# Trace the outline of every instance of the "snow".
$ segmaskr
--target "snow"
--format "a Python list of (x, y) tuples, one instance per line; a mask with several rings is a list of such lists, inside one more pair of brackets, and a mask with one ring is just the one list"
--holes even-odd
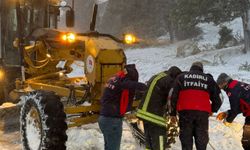
[(35, 127), (35, 119), (30, 116), (32, 116), (32, 112), (29, 112), (27, 116), (26, 124), (27, 126), (27, 131), (29, 131), (27, 135), (27, 139), (29, 142), (31, 146), (32, 147), (30, 148), (35, 150), (39, 148), (40, 144), (41, 143), (37, 141), (39, 141), (41, 137), (40, 134), (41, 134), (39, 130), (36, 128)]
[[(218, 33), (220, 25), (216, 26), (212, 23), (201, 23), (197, 26), (200, 27), (203, 33), (197, 38), (198, 40), (198, 47), (202, 50), (215, 49), (215, 45), (218, 44), (219, 40), (220, 37)], [(238, 40), (242, 40), (244, 36), (243, 33), (243, 29), (242, 22), (241, 18), (237, 18), (232, 21), (221, 24), (223, 27), (223, 25), (229, 27), (227, 28), (232, 29), (232, 35)]]
[(214, 47), (219, 41), (220, 36), (218, 34), (219, 28), (213, 25), (213, 23), (201, 23), (203, 24), (199, 24), (199, 26), (203, 32), (202, 36), (200, 37), (198, 47), (202, 50), (211, 49), (215, 48)]
[(21, 143), (19, 139), (20, 137), (20, 133), (17, 131), (10, 133), (12, 134), (8, 133), (5, 133), (7, 132), (0, 131), (0, 149), (3, 150), (20, 150), (21, 148)]
[(232, 31), (233, 35), (238, 36), (240, 36), (242, 39), (244, 36), (243, 28), (242, 21), (242, 20), (239, 16), (239, 18), (237, 18), (230, 22), (229, 22), (222, 24), (228, 27), (228, 28), (234, 30)]
[(97, 5), (98, 4), (101, 4), (107, 2), (109, 0), (96, 0)]
[(67, 149), (70, 150), (98, 150), (103, 149), (104, 142), (103, 139), (102, 135), (100, 133), (99, 129), (96, 124), (92, 124), (94, 125), (88, 125), (80, 127), (71, 128), (67, 130), (68, 140), (67, 145)]
[(0, 106), (0, 110), (2, 108), (12, 107), (16, 106), (16, 105), (10, 102), (6, 102), (4, 103)]
[[(93, 124), (85, 125), (84, 126), (71, 128), (67, 130), (68, 139), (67, 144), (67, 150), (103, 150), (104, 148), (104, 144), (103, 135), (102, 135), (97, 123)], [(142, 147), (139, 146), (132, 135), (130, 130), (126, 123), (124, 121), (123, 126), (123, 134), (121, 144), (121, 150), (142, 150)]]
[(70, 78), (84, 77), (85, 76), (84, 69), (84, 62), (82, 61), (75, 61), (71, 64), (70, 68), (71, 66), (72, 70), (69, 74), (66, 74), (67, 77)]
[[(202, 24), (200, 27), (203, 29), (202, 39), (198, 41), (198, 45), (206, 50), (199, 53), (195, 55), (182, 58), (176, 58), (176, 49), (181, 43), (172, 44), (164, 47), (141, 49), (130, 49), (126, 51), (126, 54), (128, 59), (128, 63), (135, 63), (139, 71), (140, 77), (140, 82), (145, 82), (153, 75), (157, 73), (167, 69), (171, 66), (175, 65), (179, 67), (183, 70), (189, 70), (191, 64), (195, 61), (200, 61), (204, 63), (204, 68), (205, 72), (210, 73), (217, 79), (218, 75), (223, 72), (229, 74), (233, 78), (250, 83), (250, 73), (246, 71), (239, 70), (239, 67), (246, 62), (250, 62), (250, 54), (243, 54), (240, 52), (243, 48), (243, 45), (218, 50), (214, 50), (214, 47), (218, 42), (219, 37), (218, 34), (219, 28), (211, 24)], [(223, 123), (216, 120), (214, 116), (210, 118), (209, 131), (210, 141), (208, 145), (207, 149), (234, 150), (235, 149), (240, 150), (242, 149), (241, 145), (242, 127), (244, 123), (244, 117), (239, 114), (235, 121), (231, 127), (226, 127)], [(233, 30), (234, 36), (236, 33), (243, 37), (242, 25), (240, 19), (236, 19), (226, 25)], [(223, 91), (224, 102), (222, 106), (219, 111), (225, 111), (229, 109), (229, 102), (227, 96)], [(177, 143), (173, 145), (172, 150), (179, 150), (181, 146), (180, 141), (177, 139)], [(209, 49), (208, 46), (209, 45), (213, 48)]]
[(61, 60), (61, 62), (60, 60), (56, 66), (56, 68), (64, 69), (62, 68), (64, 68), (67, 61), (65, 60)]
[[(218, 50), (214, 49), (214, 47), (218, 42), (219, 37), (217, 33), (219, 30), (217, 25), (217, 27), (212, 24), (199, 24), (203, 31), (200, 39), (198, 39), (197, 44), (204, 50), (197, 54), (186, 57), (176, 57), (176, 49), (182, 43), (180, 42), (174, 44), (151, 48), (126, 49), (125, 53), (127, 57), (128, 63), (135, 63), (139, 73), (141, 82), (145, 82), (153, 75), (159, 72), (166, 70), (171, 66), (175, 65), (186, 72), (194, 61), (202, 61), (204, 64), (204, 69), (206, 73), (211, 73), (214, 77), (216, 79), (220, 73), (224, 72), (229, 74), (233, 78), (250, 83), (250, 73), (239, 69), (240, 66), (246, 62), (250, 62), (250, 53), (244, 54), (240, 52), (243, 47), (242, 45)], [(210, 140), (207, 149), (210, 150), (216, 149), (217, 150), (242, 150), (241, 144), (242, 126), (244, 123), (244, 117), (241, 115), (238, 116), (231, 127), (226, 127), (223, 123), (216, 120), (215, 118), (216, 114), (209, 118), (209, 134)], [(69, 128), (67, 131), (68, 138), (67, 145), (68, 150), (104, 150), (104, 144), (103, 137), (97, 123), (80, 126), (82, 127)], [(129, 128), (124, 121), (123, 133), (121, 145), (121, 150), (143, 150), (144, 148), (139, 145), (133, 137)], [(227, 24), (227, 26), (233, 29), (233, 33), (236, 34), (243, 35), (241, 20), (237, 19)], [(226, 111), (229, 107), (228, 99), (224, 92), (223, 93), (224, 101), (222, 106), (219, 111)], [(177, 142), (172, 146), (171, 150), (181, 150), (181, 144), (177, 137)], [(0, 149), (6, 149), (6, 145), (1, 142)]]
[[(163, 48), (150, 48), (142, 50), (140, 49), (127, 50), (126, 53), (128, 56), (128, 63), (136, 63), (137, 68), (140, 72), (140, 81), (144, 82), (148, 80), (152, 75), (167, 69), (171, 66), (175, 65), (184, 70), (189, 70), (191, 64), (195, 61), (199, 61), (203, 62), (205, 72), (214, 74), (215, 79), (222, 71), (229, 74), (234, 78), (240, 78), (241, 80), (248, 81), (249, 77), (249, 72), (245, 71), (239, 71), (239, 67), (246, 62), (249, 61), (249, 54), (243, 54), (240, 52), (243, 46), (238, 46), (230, 48), (227, 48), (219, 50), (205, 51), (195, 55), (184, 58), (182, 57), (176, 59), (176, 53), (175, 49), (178, 48), (176, 44)], [(138, 56), (139, 54), (142, 55), (144, 56)]]
[[(167, 69), (171, 66), (175, 65), (179, 67), (183, 70), (189, 70), (189, 68), (194, 61), (202, 61), (204, 64), (204, 68), (205, 72), (210, 73), (216, 78), (219, 74), (223, 72), (227, 73), (234, 78), (242, 81), (246, 81), (250, 82), (250, 73), (246, 71), (240, 71), (239, 68), (240, 65), (249, 60), (250, 54), (243, 54), (239, 51), (244, 47), (239, 46), (217, 50), (208, 51), (204, 51), (196, 55), (191, 56), (184, 58), (175, 58), (176, 53), (175, 50), (179, 43), (164, 47), (143, 49), (132, 49), (125, 51), (128, 58), (128, 63), (135, 63), (139, 71), (140, 77), (140, 81), (145, 82), (153, 75), (157, 73)], [(244, 122), (244, 118), (240, 114), (239, 117), (235, 119), (235, 122), (231, 128), (227, 127), (213, 117), (210, 118), (210, 128), (209, 132), (210, 136), (210, 144), (208, 145), (208, 149), (214, 149), (209, 145), (213, 145), (216, 149), (225, 150), (242, 149), (241, 144), (242, 126)], [(224, 92), (224, 101), (223, 105), (219, 111), (224, 111), (229, 109), (229, 102)], [(180, 149), (180, 143), (179, 141), (173, 146), (172, 150), (176, 150)], [(216, 60), (217, 57), (220, 57), (220, 61)]]
[[(126, 55), (128, 59), (128, 63), (135, 63), (140, 75), (140, 81), (145, 82), (153, 75), (164, 70), (168, 69), (170, 66), (175, 65), (179, 67), (183, 70), (189, 70), (189, 69), (193, 61), (202, 61), (204, 64), (204, 68), (205, 72), (210, 73), (216, 78), (221, 72), (225, 72), (231, 75), (233, 78), (245, 81), (249, 81), (250, 77), (249, 72), (239, 70), (239, 66), (246, 61), (249, 61), (250, 53), (246, 54), (243, 54), (238, 51), (244, 47), (238, 46), (217, 50), (205, 51), (195, 55), (184, 58), (176, 58), (176, 49), (179, 43), (157, 48), (129, 49), (125, 51)], [(215, 118), (216, 114), (210, 118), (209, 131), (210, 141), (208, 145), (208, 150), (213, 150), (213, 148), (221, 150), (235, 150), (233, 149), (241, 150), (241, 144), (242, 126), (244, 122), (244, 117), (241, 115), (238, 116), (232, 126), (233, 127), (226, 127), (223, 123), (216, 120)], [(68, 129), (67, 133), (69, 137), (68, 139), (67, 146), (69, 150), (102, 150), (104, 143), (103, 138), (97, 123), (95, 124), (86, 125), (76, 128), (72, 128)], [(142, 150), (143, 148), (138, 145), (136, 141), (133, 137), (129, 128), (124, 121), (123, 136), (121, 146), (121, 150)], [(228, 99), (223, 92), (224, 97), (224, 101), (223, 105), (219, 111), (225, 111), (229, 108), (229, 104)], [(180, 142), (177, 137), (177, 142), (172, 146), (171, 150), (179, 150), (181, 146)], [(221, 60), (217, 62), (216, 57), (219, 57), (220, 56)]]

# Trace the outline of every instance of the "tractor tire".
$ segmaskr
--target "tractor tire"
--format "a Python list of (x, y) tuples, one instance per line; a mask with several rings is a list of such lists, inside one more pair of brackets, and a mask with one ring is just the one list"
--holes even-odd
[(22, 98), (25, 102), (21, 109), (20, 120), (21, 124), (20, 125), (21, 134), (21, 138), (23, 146), (23, 149), (28, 150), (65, 150), (66, 148), (65, 144), (67, 140), (66, 129), (67, 131), (67, 125), (65, 121), (66, 119), (66, 114), (64, 113), (64, 109), (63, 105), (60, 101), (60, 97), (56, 95), (52, 92), (39, 91), (35, 91), (30, 93)]

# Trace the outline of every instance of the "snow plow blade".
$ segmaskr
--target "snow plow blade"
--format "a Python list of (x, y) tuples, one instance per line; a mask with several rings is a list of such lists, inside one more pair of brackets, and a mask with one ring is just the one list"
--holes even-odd
[(9, 132), (19, 130), (20, 124), (19, 120), (20, 116), (20, 113), (21, 105), (17, 105), (13, 104), (10, 106), (0, 106), (0, 130), (5, 132)]

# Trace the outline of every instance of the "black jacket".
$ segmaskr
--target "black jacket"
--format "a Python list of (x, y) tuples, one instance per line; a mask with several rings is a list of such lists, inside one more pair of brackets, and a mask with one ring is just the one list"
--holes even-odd
[[(210, 74), (205, 74), (199, 67), (195, 66), (192, 66), (189, 72), (186, 72), (178, 76), (176, 80), (171, 100), (173, 112), (172, 111), (171, 115), (176, 115), (176, 111), (191, 110), (204, 111), (209, 113), (210, 112), (217, 112), (220, 107), (222, 103), (222, 102), (219, 95), (220, 94), (220, 90), (213, 78)], [(211, 105), (210, 103), (211, 100)]]
[(111, 78), (107, 83), (105, 87), (104, 92), (101, 98), (101, 106), (100, 115), (102, 115), (108, 117), (122, 117), (124, 116), (120, 114), (120, 105), (122, 93), (124, 90), (128, 90), (129, 94), (128, 96), (129, 100), (128, 106), (127, 110), (129, 110), (131, 107), (135, 92), (135, 90), (139, 90), (141, 91), (145, 90), (146, 86), (145, 84), (135, 81), (131, 80), (128, 76), (124, 77), (117, 75), (116, 76)]
[[(153, 114), (160, 116), (163, 116), (166, 112), (166, 105), (169, 92), (173, 85), (175, 79), (177, 75), (178, 75), (182, 72), (176, 67), (172, 67), (167, 71), (163, 72), (167, 75), (158, 80), (153, 88), (146, 111)], [(143, 106), (147, 95), (149, 90), (149, 88), (152, 83), (152, 81), (160, 74), (157, 74), (150, 78), (150, 79), (147, 84), (148, 87), (144, 96), (139, 106), (139, 109), (142, 109)]]
[(228, 87), (224, 89), (227, 94), (229, 98), (230, 106), (230, 108), (232, 109), (228, 110), (228, 114), (227, 119), (226, 117), (227, 122), (232, 122), (239, 113), (243, 113), (243, 116), (250, 117), (250, 84), (244, 83), (245, 82), (240, 82), (236, 80), (230, 80), (228, 84)]

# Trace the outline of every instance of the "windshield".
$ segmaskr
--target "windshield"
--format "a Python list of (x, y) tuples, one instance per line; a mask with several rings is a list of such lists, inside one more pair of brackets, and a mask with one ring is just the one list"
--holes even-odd
[(46, 1), (33, 0), (29, 0), (23, 1), (21, 3), (19, 14), (20, 18), (17, 18), (17, 14), (15, 2), (10, 3), (10, 1), (8, 0), (1, 0), (1, 6), (0, 4), (1, 10), (0, 16), (1, 18), (1, 47), (2, 51), (1, 53), (3, 58), (9, 58), (4, 60), (5, 63), (11, 65), (19, 65), (20, 63), (20, 54), (18, 51), (18, 49), (13, 47), (13, 42), (18, 35), (17, 30), (18, 22), (17, 24), (18, 19), (21, 22), (19, 22), (21, 26), (21, 34), (24, 39), (28, 39), (30, 34), (37, 28), (48, 27), (47, 16), (46, 17), (47, 12)]
[(19, 57), (17, 49), (13, 47), (13, 42), (16, 37), (17, 29), (17, 24), (16, 13), (14, 5), (8, 4), (7, 0), (3, 0), (5, 1), (1, 1), (1, 43), (2, 43), (1, 47), (2, 51), (1, 53), (3, 58), (9, 58), (4, 60), (7, 64), (15, 65), (19, 64)]

